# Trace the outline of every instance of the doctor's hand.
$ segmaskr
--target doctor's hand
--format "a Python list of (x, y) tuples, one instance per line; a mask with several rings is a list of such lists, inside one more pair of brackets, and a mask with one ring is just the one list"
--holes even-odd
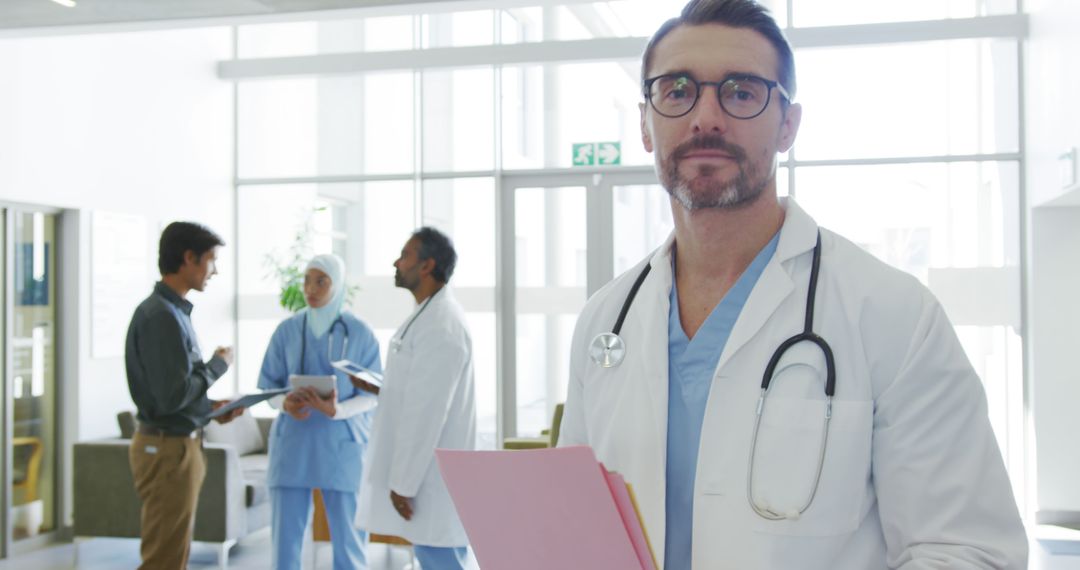
[(375, 395), (379, 395), (380, 391), (380, 388), (356, 376), (349, 375), (348, 377), (355, 388), (366, 391)]
[(305, 400), (301, 397), (299, 392), (291, 392), (287, 394), (282, 406), (283, 410), (292, 417), (297, 420), (305, 420), (310, 416), (310, 411), (306, 409)]
[(336, 388), (331, 391), (330, 395), (324, 398), (312, 387), (305, 387), (297, 391), (307, 407), (315, 409), (321, 412), (328, 417), (332, 418), (336, 416), (338, 395)]
[(391, 502), (395, 509), (401, 517), (408, 521), (413, 516), (412, 498), (402, 496), (391, 490), (390, 495)]

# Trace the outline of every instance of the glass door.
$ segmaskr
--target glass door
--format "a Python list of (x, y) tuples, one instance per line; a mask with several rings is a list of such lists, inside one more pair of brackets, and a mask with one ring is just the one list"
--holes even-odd
[[(588, 297), (613, 278), (620, 266), (617, 256), (635, 261), (664, 240), (670, 227), (663, 224), (664, 207), (671, 217), (665, 194), (655, 186), (657, 180), (650, 167), (630, 168), (616, 172), (570, 171), (542, 173), (502, 173), (497, 197), (498, 273), (499, 404), (501, 437), (536, 436), (550, 426), (555, 406), (565, 401), (572, 336), (577, 319)], [(642, 224), (642, 219), (657, 220), (649, 225)]]
[(560, 187), (521, 187), (514, 189), (515, 210), (514, 255), (515, 260), (516, 374), (516, 426), (518, 435), (535, 436), (550, 425), (555, 404), (565, 400), (570, 342), (576, 319), (586, 299), (586, 186), (564, 186)]
[(10, 437), (10, 464), (8, 517), (11, 541), (18, 542), (56, 529), (56, 491), (60, 475), (57, 466), (57, 445), (56, 306), (56, 215), (39, 212), (8, 210), (6, 217), (8, 242), (4, 248), (11, 277), (6, 292), (7, 353), (6, 384)]
[(654, 182), (642, 184), (623, 184), (613, 185), (613, 242), (612, 263), (614, 275), (617, 276), (632, 268), (664, 242), (674, 228), (669, 195), (659, 184)]

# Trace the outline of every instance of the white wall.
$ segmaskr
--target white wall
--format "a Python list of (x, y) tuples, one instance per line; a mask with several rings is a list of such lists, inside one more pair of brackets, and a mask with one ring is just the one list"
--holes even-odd
[(1031, 16), (1031, 36), (1026, 57), (1027, 182), (1030, 262), (1028, 275), (1029, 349), (1036, 445), (1037, 493), (1035, 509), (1055, 511), (1080, 511), (1080, 447), (1076, 444), (1080, 428), (1080, 373), (1075, 356), (1080, 347), (1080, 234), (1080, 190), (1065, 188), (1058, 156), (1071, 148), (1080, 147), (1080, 108), (1077, 104), (1077, 94), (1080, 90), (1080, 69), (1074, 61), (1080, 50), (1080, 4), (1074, 0), (1030, 0), (1024, 4)]
[(204, 352), (234, 341), (235, 275), (233, 189), (233, 86), (216, 78), (214, 63), (231, 57), (231, 29), (211, 28), (0, 40), (0, 200), (76, 209), (79, 241), (78, 363), (67, 368), (77, 370), (77, 401), (76, 437), (81, 440), (118, 435), (115, 412), (133, 407), (128, 394), (122, 357), (92, 358), (90, 350), (90, 212), (96, 210), (134, 214), (146, 219), (147, 261), (145, 290), (148, 295), (156, 276), (156, 244), (160, 229), (171, 220), (184, 219), (205, 223), (230, 242), (222, 252), (221, 274), (212, 280), (206, 294), (193, 293), (193, 318)]

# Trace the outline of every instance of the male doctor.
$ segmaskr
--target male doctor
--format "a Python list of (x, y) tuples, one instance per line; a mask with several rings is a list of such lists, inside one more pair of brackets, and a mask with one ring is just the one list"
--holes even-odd
[(465, 325), (465, 313), (447, 286), (458, 259), (451, 240), (439, 231), (426, 226), (413, 233), (395, 264), (395, 285), (410, 290), (418, 306), (392, 337), (381, 392), (357, 378), (353, 380), (357, 386), (380, 394), (367, 463), (363, 478), (357, 524), (369, 532), (403, 537), (413, 543), (415, 555), (424, 570), (458, 570), (466, 567), (468, 539), (436, 463), (434, 449), (474, 449), (476, 421), (471, 337)]
[[(776, 155), (792, 146), (800, 121), (791, 48), (767, 11), (751, 0), (694, 0), (655, 33), (643, 56), (641, 131), (645, 149), (654, 153), (658, 176), (670, 195), (676, 230), (656, 252), (593, 296), (579, 318), (573, 341), (569, 390), (559, 445), (590, 445), (608, 468), (622, 473), (635, 489), (652, 545), (665, 570), (774, 569), (825, 570), (1027, 568), (1027, 541), (989, 420), (984, 391), (939, 303), (917, 280), (880, 262), (850, 242), (818, 225), (792, 200), (777, 200)], [(824, 340), (796, 342), (779, 357), (770, 375), (765, 369), (782, 342), (808, 329)], [(849, 97), (872, 97), (852, 84), (834, 86)], [(821, 253), (815, 295), (810, 290), (816, 249)], [(836, 376), (831, 398), (826, 397), (830, 360)], [(599, 334), (610, 333), (619, 319), (621, 343)], [(633, 295), (623, 320), (618, 316)]]

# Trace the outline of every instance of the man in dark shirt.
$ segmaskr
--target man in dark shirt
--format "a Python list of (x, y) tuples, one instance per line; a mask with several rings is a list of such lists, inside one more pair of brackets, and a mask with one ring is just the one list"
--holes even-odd
[[(213, 402), (205, 395), (210, 386), (224, 374), (233, 361), (233, 348), (218, 347), (209, 361), (203, 361), (190, 317), (192, 305), (185, 297), (190, 290), (203, 291), (209, 279), (216, 273), (217, 248), (224, 244), (220, 237), (201, 225), (185, 222), (174, 222), (165, 229), (160, 239), (158, 263), (162, 278), (155, 286), (152, 294), (138, 306), (131, 320), (126, 339), (125, 361), (130, 394), (138, 409), (138, 427), (130, 447), (129, 457), (137, 493), (141, 501), (141, 568), (160, 570), (187, 568), (196, 505), (206, 469), (201, 443), (201, 428), (208, 422), (207, 415), (228, 401)], [(222, 423), (229, 422), (244, 411), (239, 409), (215, 419)]]

